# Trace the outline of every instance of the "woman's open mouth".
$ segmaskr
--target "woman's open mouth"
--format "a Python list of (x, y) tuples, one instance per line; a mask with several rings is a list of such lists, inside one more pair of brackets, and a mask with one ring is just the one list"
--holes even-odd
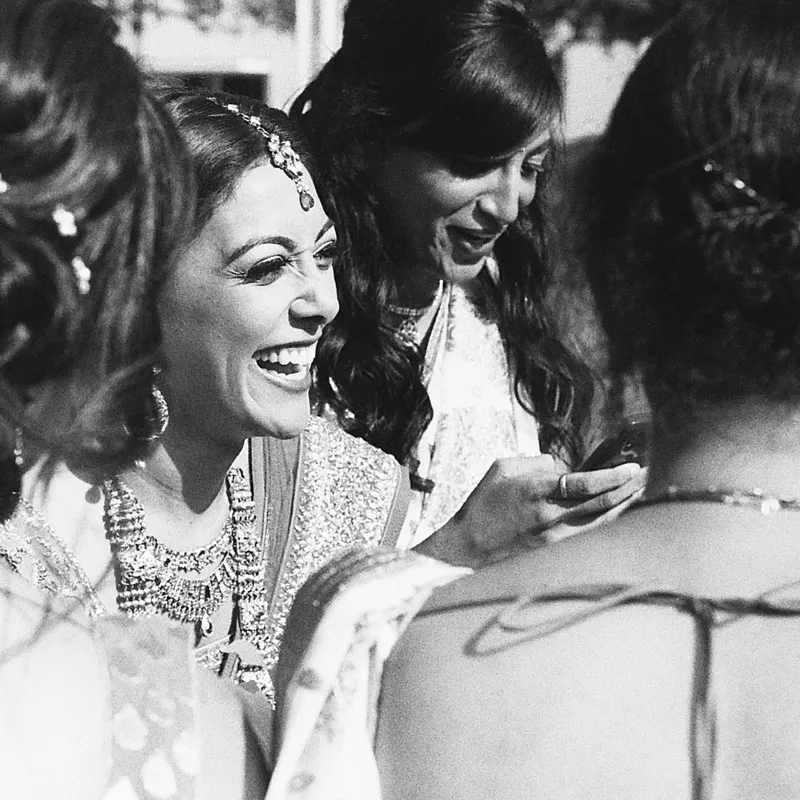
[(498, 234), (494, 232), (491, 233), (482, 231), (457, 227), (450, 227), (450, 232), (454, 245), (468, 255), (481, 257), (489, 254), (493, 248), (497, 238)]
[(255, 353), (254, 357), (259, 368), (269, 375), (299, 382), (306, 378), (315, 355), (316, 347), (316, 342), (309, 345), (297, 346), (282, 346), (263, 349)]

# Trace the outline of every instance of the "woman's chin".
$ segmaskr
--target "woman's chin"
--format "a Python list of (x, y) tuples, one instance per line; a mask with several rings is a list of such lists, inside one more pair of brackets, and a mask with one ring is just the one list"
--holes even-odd
[(483, 269), (486, 263), (486, 256), (477, 259), (468, 261), (458, 261), (454, 259), (448, 259), (448, 262), (443, 265), (443, 270), (446, 281), (454, 285), (463, 286), (470, 284), (476, 279)]
[(310, 418), (310, 411), (307, 405), (303, 412), (289, 415), (283, 415), (279, 418), (274, 417), (268, 420), (262, 420), (249, 438), (268, 437), (280, 439), (291, 439), (300, 436), (307, 426)]

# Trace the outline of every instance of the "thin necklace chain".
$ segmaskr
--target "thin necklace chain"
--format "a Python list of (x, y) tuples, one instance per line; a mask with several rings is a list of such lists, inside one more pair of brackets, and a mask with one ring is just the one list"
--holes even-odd
[(755, 509), (765, 515), (779, 511), (800, 511), (800, 498), (780, 498), (766, 493), (759, 488), (755, 488), (747, 490), (721, 488), (714, 486), (698, 488), (686, 488), (672, 485), (662, 492), (652, 496), (647, 496), (637, 502), (636, 507), (678, 502), (695, 502), (718, 503), (735, 507), (747, 507)]

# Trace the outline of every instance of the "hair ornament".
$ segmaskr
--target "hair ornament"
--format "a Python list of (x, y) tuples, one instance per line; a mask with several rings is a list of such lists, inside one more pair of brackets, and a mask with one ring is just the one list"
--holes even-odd
[(91, 286), (91, 280), (92, 274), (89, 268), (81, 257), (75, 256), (71, 261), (71, 266), (76, 279), (79, 294), (84, 295), (89, 293)]
[(52, 213), (52, 218), (58, 229), (59, 235), (66, 238), (71, 238), (77, 236), (77, 226), (74, 213), (68, 210), (62, 205), (58, 205)]
[[(51, 214), (53, 221), (56, 225), (59, 235), (64, 238), (73, 238), (77, 236), (78, 230), (75, 214), (59, 204)], [(70, 263), (76, 282), (79, 295), (86, 295), (90, 292), (92, 272), (80, 256), (74, 256)]]
[(207, 98), (218, 105), (239, 117), (256, 130), (266, 139), (271, 165), (284, 172), (293, 182), (299, 196), (301, 208), (305, 211), (311, 210), (315, 202), (307, 185), (302, 179), (304, 174), (299, 157), (288, 140), (281, 140), (278, 134), (267, 130), (258, 116), (248, 114), (242, 111), (237, 104), (224, 104), (213, 97)]
[(712, 159), (707, 159), (703, 165), (704, 172), (715, 175), (727, 184), (743, 194), (750, 199), (761, 204), (769, 204), (768, 200), (733, 174), (728, 172), (715, 161)]

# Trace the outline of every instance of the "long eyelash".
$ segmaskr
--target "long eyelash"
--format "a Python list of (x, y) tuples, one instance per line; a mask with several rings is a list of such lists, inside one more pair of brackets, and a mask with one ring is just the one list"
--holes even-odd
[(526, 161), (525, 164), (526, 168), (536, 172), (538, 174), (542, 174), (548, 171), (549, 165), (549, 156), (546, 156), (541, 162), (533, 161)]
[(254, 282), (266, 276), (277, 273), (286, 267), (287, 263), (285, 259), (277, 258), (273, 258), (258, 263), (249, 268), (245, 273), (243, 277), (245, 282)]
[(314, 256), (317, 257), (330, 254), (335, 254), (337, 247), (336, 242), (329, 242), (324, 245), (314, 252)]

